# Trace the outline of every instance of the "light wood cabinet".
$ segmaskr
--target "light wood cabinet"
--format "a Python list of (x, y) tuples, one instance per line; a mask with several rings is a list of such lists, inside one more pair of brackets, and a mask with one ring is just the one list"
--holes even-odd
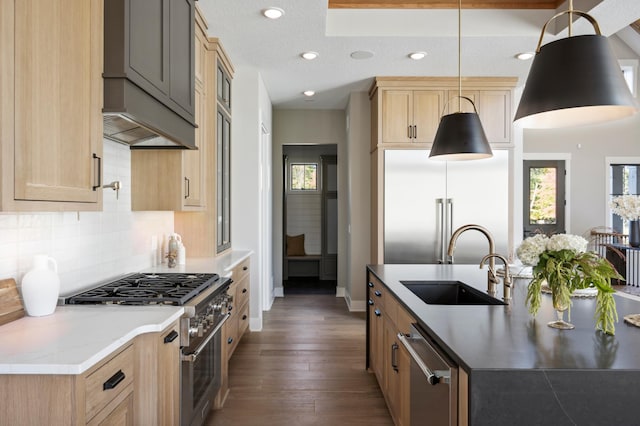
[(231, 298), (231, 307), (230, 316), (223, 326), (222, 335), (222, 360), (221, 387), (219, 392), (214, 401), (214, 408), (222, 408), (229, 391), (228, 363), (238, 344), (249, 327), (250, 297), (250, 258), (247, 258), (233, 268), (231, 276), (233, 283), (231, 284), (227, 293)]
[(23, 211), (102, 210), (101, 174), (102, 170), (102, 126), (103, 0), (7, 0), (0, 3), (0, 119), (1, 162), (1, 209), (5, 211)]
[(0, 425), (47, 424), (81, 425), (88, 424), (134, 424), (134, 414), (133, 401), (135, 394), (135, 367), (133, 345), (128, 345), (90, 369), (82, 375), (4, 375), (0, 381), (0, 397), (3, 402), (3, 411), (0, 417)]
[(410, 424), (410, 356), (397, 337), (398, 333), (408, 333), (410, 324), (414, 321), (412, 317), (378, 279), (370, 274), (368, 279), (369, 293), (368, 319), (369, 323), (368, 348), (368, 365), (375, 373), (391, 414), (397, 426)]
[(207, 87), (205, 80), (208, 70), (207, 65), (208, 57), (206, 53), (208, 42), (206, 35), (206, 28), (198, 12), (196, 16), (195, 55), (195, 86), (194, 109), (196, 126), (195, 133), (195, 150), (141, 149), (131, 149), (132, 171), (132, 210), (201, 211), (206, 208), (206, 186), (209, 182), (206, 163), (209, 150), (213, 149), (209, 133), (210, 123), (206, 112), (207, 104)]
[[(229, 165), (230, 129), (230, 91), (233, 68), (218, 40), (206, 37), (207, 26), (197, 5), (196, 6), (197, 39), (195, 76), (196, 86), (196, 116), (199, 126), (196, 130), (196, 144), (202, 139), (205, 150), (201, 151), (200, 164), (194, 157), (189, 160), (191, 165), (185, 166), (190, 170), (197, 170), (199, 166), (205, 179), (199, 189), (191, 184), (191, 198), (195, 204), (199, 192), (200, 208), (193, 205), (176, 212), (174, 216), (174, 228), (181, 236), (190, 256), (197, 257), (215, 256), (230, 247), (229, 233), (230, 229)], [(224, 111), (226, 120), (220, 118), (219, 111)], [(198, 98), (200, 89), (204, 93), (204, 97)], [(187, 156), (196, 155), (192, 152), (186, 152)], [(227, 168), (223, 169), (227, 158)], [(222, 143), (225, 135), (226, 144)], [(225, 98), (223, 91), (228, 92)]]
[(383, 90), (382, 95), (382, 143), (409, 143), (413, 142), (424, 143), (432, 142), (438, 127), (440, 117), (445, 101), (445, 92), (441, 90)]
[(135, 424), (172, 425), (178, 424), (180, 420), (180, 350), (179, 325), (177, 320), (161, 332), (144, 334), (137, 337), (135, 343), (136, 380), (135, 407)]
[[(439, 77), (376, 77), (369, 93), (371, 101), (372, 127), (371, 151), (379, 146), (389, 144), (396, 147), (402, 144), (414, 145), (419, 143), (421, 148), (429, 148), (434, 139), (442, 115), (459, 111), (472, 113), (473, 107), (467, 100), (461, 100), (460, 109), (458, 105), (458, 79)], [(489, 142), (493, 144), (511, 144), (513, 90), (518, 80), (514, 77), (464, 78), (462, 95), (471, 99), (475, 104)]]

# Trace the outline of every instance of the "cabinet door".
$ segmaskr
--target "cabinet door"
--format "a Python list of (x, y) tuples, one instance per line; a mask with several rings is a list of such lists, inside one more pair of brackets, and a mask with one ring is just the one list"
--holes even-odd
[(47, 0), (22, 0), (15, 2), (15, 47), (14, 80), (15, 88), (14, 111), (14, 146), (15, 150), (14, 195), (16, 200), (31, 200), (97, 203), (101, 198), (102, 190), (94, 191), (94, 185), (98, 185), (100, 170), (97, 157), (102, 157), (102, 78), (102, 1), (68, 0), (64, 2)]
[(216, 210), (217, 214), (216, 223), (217, 252), (219, 253), (225, 250), (231, 246), (230, 235), (230, 141), (231, 122), (230, 118), (222, 108), (218, 108), (217, 117), (217, 126), (216, 175)]
[(195, 115), (197, 127), (195, 130), (195, 140), (198, 150), (187, 150), (183, 151), (184, 191), (184, 206), (189, 207), (201, 207), (205, 206), (204, 192), (206, 170), (205, 166), (206, 152), (207, 148), (206, 143), (207, 132), (205, 116), (205, 95), (200, 89), (196, 89), (196, 96)]
[(410, 378), (410, 365), (411, 359), (408, 353), (397, 337), (397, 329), (391, 321), (385, 321), (384, 349), (385, 361), (385, 375), (386, 381), (385, 392), (390, 410), (397, 426), (409, 425), (410, 397), (409, 376)]
[(414, 136), (414, 142), (427, 143), (433, 142), (443, 110), (444, 104), (445, 91), (439, 90), (426, 90), (422, 91), (413, 91), (413, 124), (415, 125)]
[(129, 22), (134, 23), (128, 27), (129, 41), (129, 69), (133, 72), (127, 74), (135, 83), (146, 89), (150, 85), (165, 95), (169, 95), (170, 77), (170, 63), (169, 0), (147, 0), (145, 1), (128, 1)]
[(193, 0), (170, 0), (170, 51), (169, 55), (170, 71), (170, 98), (193, 117), (194, 111), (194, 88), (195, 46), (194, 42), (195, 34), (195, 18)]
[(382, 143), (407, 143), (412, 141), (412, 131), (409, 126), (413, 125), (412, 119), (413, 97), (412, 91), (388, 90), (384, 90), (382, 94)]
[(158, 417), (162, 425), (175, 425), (179, 423), (180, 419), (180, 369), (181, 365), (180, 354), (180, 340), (178, 332), (179, 329), (178, 324), (174, 324), (163, 332), (159, 337), (158, 364), (159, 379), (158, 388)]
[(479, 103), (477, 106), (480, 118), (487, 137), (490, 143), (509, 143), (511, 139), (511, 91), (507, 90), (484, 90), (479, 92)]

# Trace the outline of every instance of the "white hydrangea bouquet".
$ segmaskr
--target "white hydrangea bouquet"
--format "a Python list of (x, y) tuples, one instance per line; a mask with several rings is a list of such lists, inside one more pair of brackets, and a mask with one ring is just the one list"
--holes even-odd
[(640, 196), (636, 195), (621, 195), (613, 198), (610, 204), (611, 211), (615, 214), (626, 220), (633, 221), (640, 219)]
[(554, 306), (558, 311), (563, 311), (562, 307), (570, 308), (571, 302), (571, 295), (575, 290), (587, 288), (594, 286), (598, 291), (595, 317), (596, 321), (596, 328), (612, 336), (615, 332), (614, 324), (618, 319), (611, 283), (612, 278), (622, 278), (611, 264), (595, 252), (587, 251), (588, 241), (580, 236), (568, 234), (558, 234), (551, 237), (540, 234), (525, 239), (517, 250), (517, 255), (524, 265), (532, 266), (533, 278), (528, 286), (526, 301), (531, 314), (536, 315), (541, 305), (541, 286), (545, 281), (551, 289)]

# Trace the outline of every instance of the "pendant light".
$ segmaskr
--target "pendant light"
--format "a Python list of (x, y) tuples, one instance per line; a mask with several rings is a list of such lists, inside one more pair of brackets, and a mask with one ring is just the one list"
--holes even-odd
[[(462, 96), (461, 65), (461, 0), (459, 0), (458, 7), (458, 112), (442, 116), (437, 130), (429, 157), (434, 159), (447, 161), (472, 160), (492, 157), (493, 155), (479, 118), (475, 104), (470, 98)], [(474, 113), (461, 112), (461, 100), (469, 101), (474, 108)], [(445, 110), (449, 102), (448, 100), (445, 104)]]
[[(524, 127), (541, 128), (555, 128), (597, 123), (630, 116), (637, 112), (637, 105), (624, 79), (622, 72), (606, 37), (602, 36), (598, 24), (594, 18), (584, 12), (573, 9), (573, 0), (569, 1), (569, 10), (556, 14), (545, 23), (540, 36), (535, 55), (514, 120)], [(568, 37), (541, 46), (547, 26), (551, 21), (565, 14), (569, 15)], [(595, 31), (595, 35), (572, 36), (572, 27), (573, 15), (581, 16), (591, 23)]]

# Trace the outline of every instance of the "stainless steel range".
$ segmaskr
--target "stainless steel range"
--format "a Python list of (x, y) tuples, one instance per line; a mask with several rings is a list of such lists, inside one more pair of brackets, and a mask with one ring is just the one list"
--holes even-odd
[(209, 412), (211, 403), (220, 388), (221, 364), (221, 328), (228, 318), (232, 300), (226, 293), (231, 282), (229, 278), (221, 277), (217, 274), (190, 273), (134, 273), (64, 299), (64, 303), (71, 304), (174, 305), (184, 306), (185, 312), (180, 322), (181, 337), (181, 425), (201, 425)]

